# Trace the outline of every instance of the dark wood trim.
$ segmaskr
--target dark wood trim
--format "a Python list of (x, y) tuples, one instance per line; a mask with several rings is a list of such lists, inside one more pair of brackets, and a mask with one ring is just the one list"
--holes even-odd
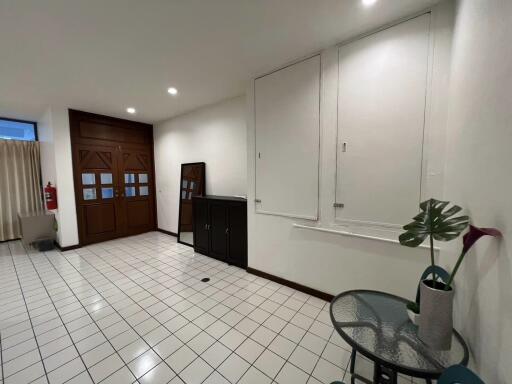
[(169, 231), (159, 228), (157, 228), (157, 231), (171, 236), (176, 237), (178, 236), (177, 233), (176, 233)]
[(76, 249), (81, 248), (81, 245), (77, 244), (69, 246), (63, 247), (56, 241), (54, 243), (57, 248), (62, 252), (68, 251)]
[(90, 112), (73, 109), (68, 109), (70, 115), (74, 115), (77, 119), (78, 118), (85, 120), (92, 120), (103, 123), (109, 125), (114, 124), (122, 126), (131, 127), (136, 127), (140, 129), (146, 129), (151, 126), (152, 128), (152, 124), (142, 122), (134, 120), (120, 118), (103, 115)]
[(250, 267), (247, 267), (247, 272), (255, 275), (272, 281), (286, 286), (309, 295), (322, 299), (329, 302), (334, 298), (334, 295), (329, 294), (288, 280)]

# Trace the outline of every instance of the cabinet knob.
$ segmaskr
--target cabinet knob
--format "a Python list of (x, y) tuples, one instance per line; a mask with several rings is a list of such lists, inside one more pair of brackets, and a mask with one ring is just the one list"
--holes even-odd
[(229, 228), (226, 228), (225, 230), (226, 236), (229, 232)]

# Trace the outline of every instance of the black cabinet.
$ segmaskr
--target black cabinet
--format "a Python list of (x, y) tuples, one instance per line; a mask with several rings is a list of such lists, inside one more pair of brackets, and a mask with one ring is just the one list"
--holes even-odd
[(208, 216), (208, 201), (204, 199), (194, 199), (193, 204), (193, 231), (194, 241), (193, 241), (195, 250), (198, 252), (207, 254), (209, 249), (209, 234), (208, 227), (209, 223)]
[(193, 196), (194, 232), (194, 247), (195, 251), (243, 268), (247, 268), (247, 207), (246, 200), (241, 198), (222, 196)]

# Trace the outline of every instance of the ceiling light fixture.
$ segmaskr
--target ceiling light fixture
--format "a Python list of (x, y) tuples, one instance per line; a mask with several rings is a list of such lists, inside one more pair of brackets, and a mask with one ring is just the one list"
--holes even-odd
[(169, 87), (167, 91), (169, 94), (174, 96), (178, 94), (178, 90), (174, 87)]
[(127, 112), (131, 114), (135, 114), (136, 113), (136, 109), (132, 107), (128, 107), (126, 110)]
[(362, 2), (365, 7), (369, 7), (373, 5), (378, 1), (376, 0), (362, 0)]

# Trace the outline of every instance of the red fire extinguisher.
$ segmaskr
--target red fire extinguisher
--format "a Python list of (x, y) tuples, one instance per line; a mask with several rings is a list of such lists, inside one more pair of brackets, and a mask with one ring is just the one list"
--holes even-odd
[(58, 205), (57, 204), (57, 192), (56, 187), (52, 186), (50, 182), (49, 181), (47, 185), (44, 189), (44, 197), (45, 195), (46, 206), (48, 210), (52, 210), (57, 209)]

